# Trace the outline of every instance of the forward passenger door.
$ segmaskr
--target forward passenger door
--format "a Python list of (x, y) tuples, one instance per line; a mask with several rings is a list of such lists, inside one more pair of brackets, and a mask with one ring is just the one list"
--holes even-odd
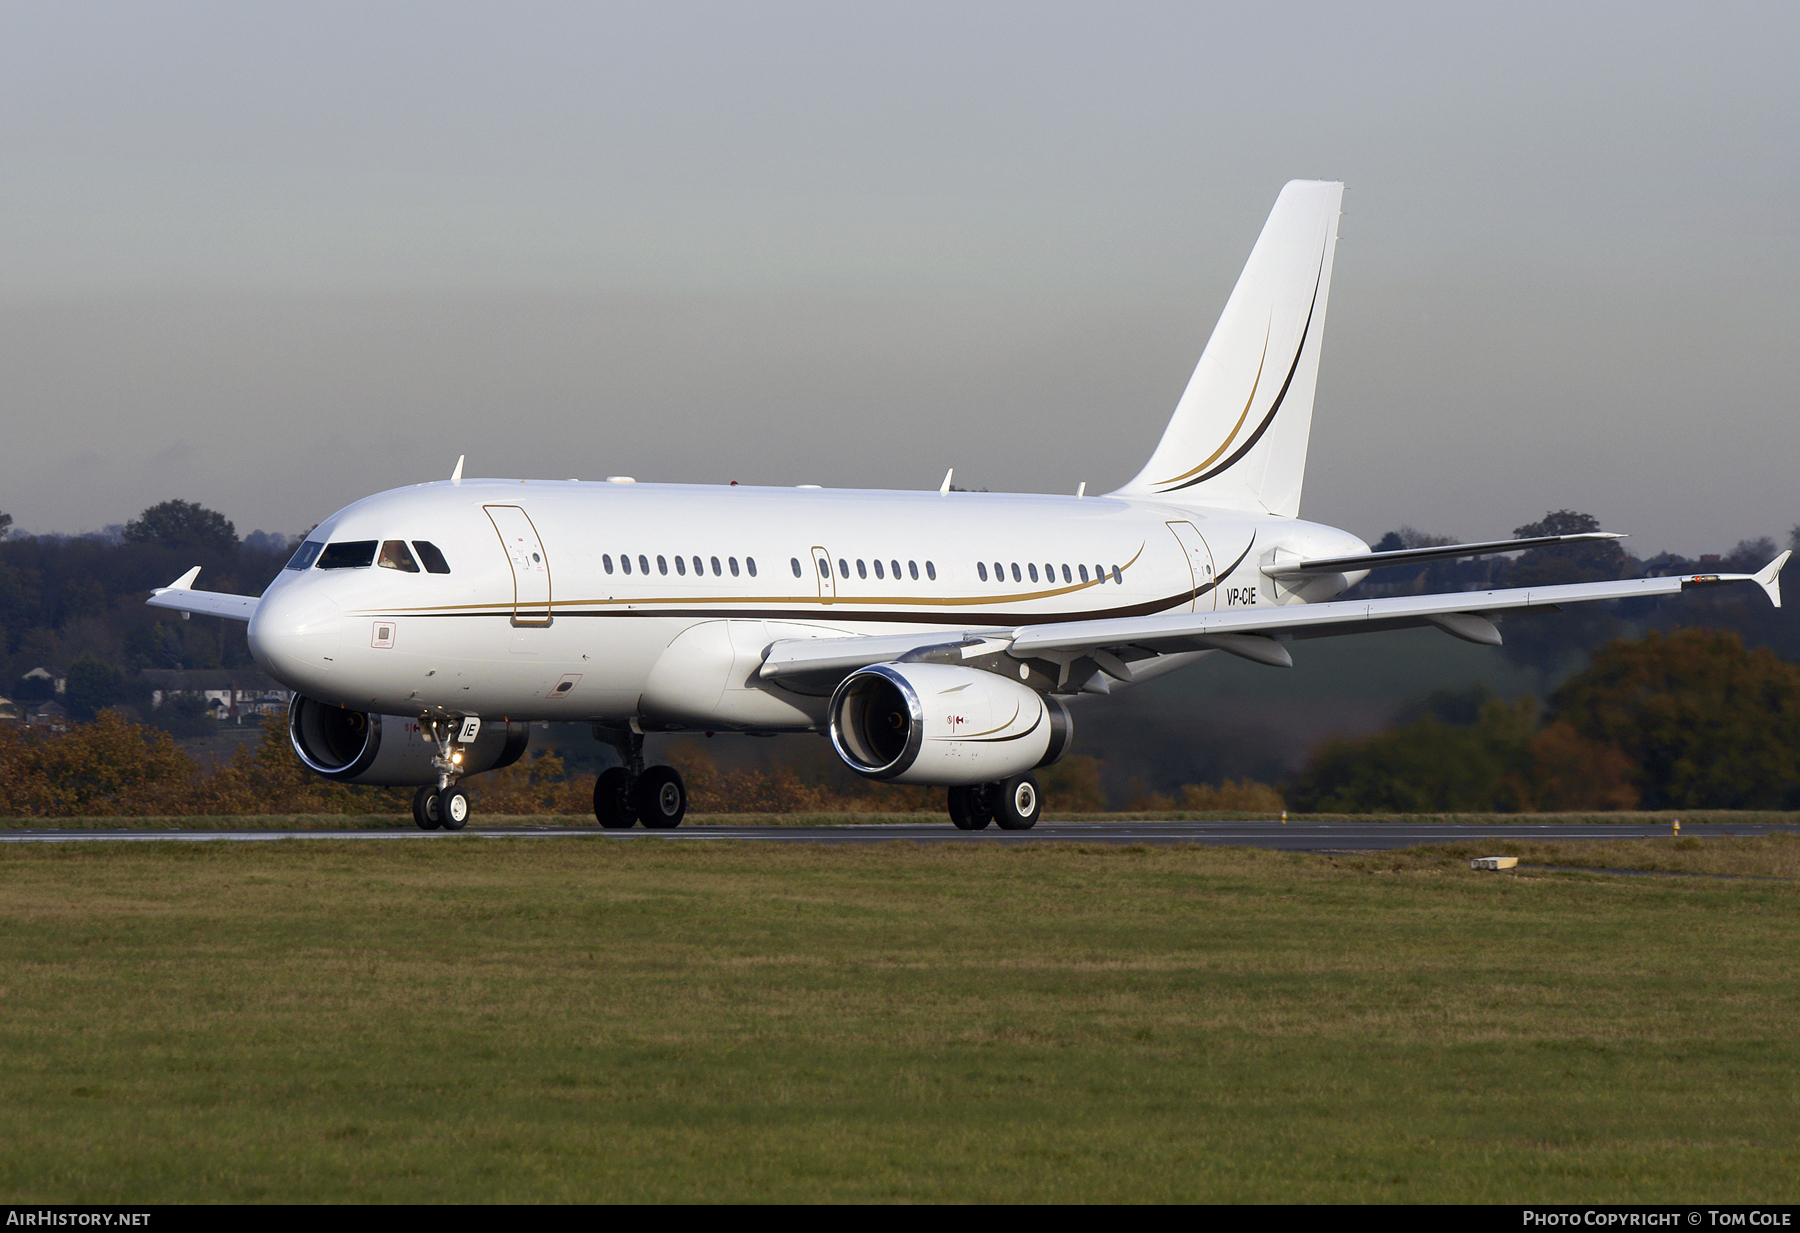
[(506, 505), (489, 505), (483, 507), (492, 522), (507, 553), (515, 586), (512, 622), (515, 626), (548, 626), (551, 622), (551, 576), (547, 558), (541, 539), (531, 519), (521, 507)]

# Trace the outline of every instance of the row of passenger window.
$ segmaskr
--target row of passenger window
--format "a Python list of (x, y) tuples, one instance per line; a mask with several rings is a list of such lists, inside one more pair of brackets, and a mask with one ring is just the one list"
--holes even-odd
[(406, 540), (368, 541), (341, 541), (328, 544), (317, 541), (304, 541), (284, 568), (292, 570), (305, 570), (316, 565), (320, 569), (365, 568), (374, 565), (409, 573), (418, 573), (422, 561), (426, 572), (446, 575), (452, 571), (441, 551), (429, 541), (412, 541), (410, 551)]
[[(1015, 562), (1009, 567), (1012, 582), (1023, 582), (1027, 579), (1035, 584), (1041, 578), (1037, 563), (1027, 563), (1022, 571), (1020, 563)], [(1072, 584), (1078, 579), (1082, 584), (1091, 581), (1087, 565), (1077, 565), (1073, 571), (1067, 563), (1060, 566), (1061, 582)], [(1057, 581), (1058, 566), (1046, 563), (1043, 567), (1043, 580), (1053, 584)], [(1006, 582), (1007, 572), (1004, 564), (996, 561), (993, 565), (993, 581)], [(1094, 565), (1092, 581), (1105, 582), (1109, 575), (1106, 566)], [(1122, 584), (1122, 570), (1115, 564), (1109, 571), (1112, 582)], [(985, 582), (989, 580), (988, 566), (983, 562), (977, 562), (978, 577)]]
[[(833, 576), (830, 560), (822, 555), (815, 560), (821, 578), (829, 579)], [(849, 580), (852, 568), (847, 558), (839, 558), (837, 562), (837, 577)], [(882, 560), (874, 559), (872, 568), (876, 580), (884, 580), (889, 576)], [(893, 580), (902, 580), (902, 567), (900, 561), (892, 558), (887, 564)], [(854, 565), (856, 577), (865, 580), (869, 577), (869, 568), (863, 559), (857, 559)], [(907, 561), (907, 574), (916, 582), (920, 577), (920, 567), (918, 561)], [(929, 560), (924, 563), (925, 576), (932, 581), (938, 579), (935, 564)], [(803, 568), (798, 558), (791, 558), (792, 574), (797, 578), (803, 577)]]
[[(706, 561), (698, 555), (687, 558), (678, 555), (673, 558), (674, 572), (680, 576), (688, 575), (690, 559), (693, 573), (697, 577), (706, 575)], [(740, 577), (740, 563), (737, 557), (727, 557), (723, 568), (719, 557), (712, 555), (709, 559), (712, 576), (723, 576), (727, 569), (731, 577)], [(617, 562), (621, 571), (625, 575), (633, 574), (633, 557), (628, 554), (621, 554)], [(638, 572), (648, 576), (651, 568), (648, 556), (640, 553), (636, 558)], [(663, 576), (670, 572), (669, 559), (659, 554), (655, 559), (657, 571)], [(743, 563), (744, 569), (752, 579), (757, 576), (757, 566), (753, 558), (745, 557)], [(602, 561), (605, 573), (614, 574), (614, 561), (610, 554), (603, 554)]]

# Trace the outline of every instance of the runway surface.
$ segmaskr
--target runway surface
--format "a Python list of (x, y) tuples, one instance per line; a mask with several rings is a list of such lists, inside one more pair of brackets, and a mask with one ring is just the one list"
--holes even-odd
[[(736, 840), (769, 843), (871, 844), (892, 842), (974, 844), (1062, 843), (1244, 846), (1297, 851), (1367, 851), (1474, 841), (1529, 840), (1585, 840), (1670, 837), (1669, 824), (1552, 823), (1476, 824), (1428, 822), (1414, 823), (1297, 820), (1289, 823), (1200, 821), (1075, 823), (1043, 822), (1028, 832), (958, 831), (949, 822), (828, 826), (689, 826), (670, 831), (606, 831), (593, 826), (472, 826), (460, 833), (424, 832), (415, 829), (343, 830), (68, 830), (44, 828), (0, 832), (0, 843), (110, 842), (327, 841), (387, 841), (452, 842), (464, 839), (590, 839), (614, 842), (697, 842)], [(1684, 824), (1681, 836), (1702, 838), (1800, 832), (1800, 824)]]

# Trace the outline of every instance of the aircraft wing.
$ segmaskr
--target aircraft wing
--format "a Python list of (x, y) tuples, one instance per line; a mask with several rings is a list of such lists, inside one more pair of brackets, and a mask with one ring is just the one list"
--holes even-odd
[(1556, 609), (1571, 603), (1671, 594), (1694, 588), (1752, 581), (1779, 607), (1779, 573), (1791, 554), (1785, 552), (1756, 574), (1702, 574), (1524, 588), (1053, 623), (1010, 629), (856, 638), (781, 641), (770, 646), (759, 674), (766, 679), (820, 676), (933, 651), (953, 651), (962, 659), (978, 658), (1003, 648), (1013, 658), (1090, 656), (1098, 670), (1118, 680), (1132, 680), (1131, 661), (1203, 650), (1223, 650), (1261, 663), (1292, 666), (1283, 640), (1432, 625), (1465, 640), (1498, 646), (1501, 638), (1487, 614)]
[(147, 601), (148, 605), (192, 613), (224, 617), (249, 622), (259, 603), (259, 597), (193, 590), (192, 585), (202, 568), (197, 565), (167, 587), (155, 589)]

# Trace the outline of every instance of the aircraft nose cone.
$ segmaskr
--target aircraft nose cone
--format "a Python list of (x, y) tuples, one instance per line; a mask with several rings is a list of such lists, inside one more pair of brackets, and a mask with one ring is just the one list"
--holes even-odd
[(250, 652), (262, 670), (289, 688), (328, 701), (335, 662), (339, 659), (342, 617), (338, 604), (315, 588), (302, 584), (288, 586), (264, 597), (258, 606), (247, 631)]

